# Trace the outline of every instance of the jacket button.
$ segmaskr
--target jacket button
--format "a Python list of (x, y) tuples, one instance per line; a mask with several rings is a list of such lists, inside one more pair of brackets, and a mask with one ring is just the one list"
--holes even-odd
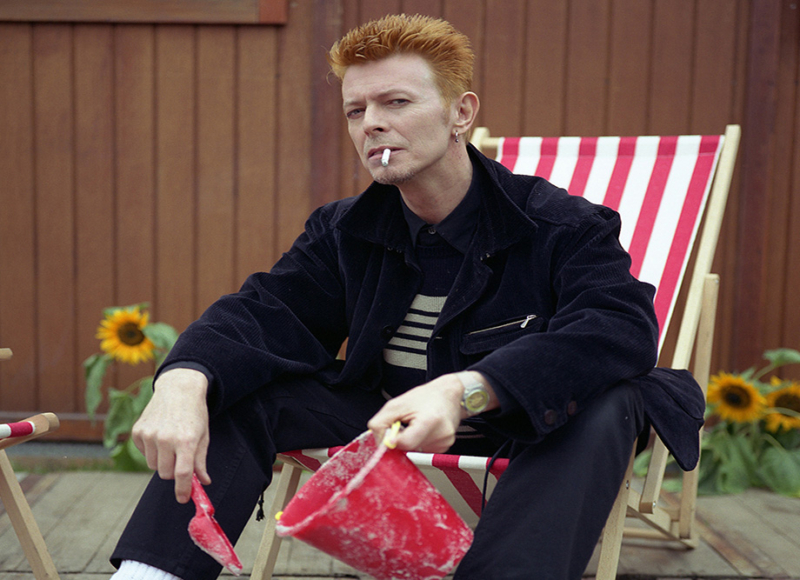
[(557, 417), (557, 413), (553, 410), (547, 410), (544, 414), (544, 421), (546, 425), (551, 425), (555, 424)]
[(386, 339), (390, 339), (392, 337), (394, 333), (394, 329), (390, 326), (386, 326), (381, 330), (381, 334), (382, 338)]
[(575, 415), (577, 411), (577, 405), (576, 401), (570, 401), (567, 407), (567, 413), (570, 417), (571, 416)]

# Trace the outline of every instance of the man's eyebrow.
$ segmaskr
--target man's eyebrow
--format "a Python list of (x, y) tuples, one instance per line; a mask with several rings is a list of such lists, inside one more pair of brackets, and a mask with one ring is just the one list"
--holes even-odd
[(358, 98), (354, 98), (343, 101), (343, 109), (353, 105), (362, 104), (365, 100), (376, 99), (380, 100), (393, 95), (402, 95), (405, 97), (410, 97), (411, 93), (408, 89), (397, 87), (393, 87), (381, 91), (374, 95), (370, 95), (368, 99)]

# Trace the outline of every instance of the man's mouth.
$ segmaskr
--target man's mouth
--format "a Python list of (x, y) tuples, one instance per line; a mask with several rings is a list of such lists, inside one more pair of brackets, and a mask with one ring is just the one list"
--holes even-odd
[(384, 152), (389, 151), (390, 156), (394, 154), (397, 150), (396, 148), (385, 146), (372, 148), (368, 151), (367, 159), (371, 161), (374, 160), (378, 161), (382, 161), (386, 153)]

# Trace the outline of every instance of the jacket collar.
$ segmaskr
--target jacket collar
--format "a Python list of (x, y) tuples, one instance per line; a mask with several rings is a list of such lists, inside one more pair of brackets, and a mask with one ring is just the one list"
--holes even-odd
[[(523, 205), (535, 184), (526, 179), (522, 183), (503, 166), (480, 153), (473, 145), (469, 143), (468, 150), (476, 170), (485, 172), (486, 184), (481, 196), (481, 207), (472, 250), (479, 253), (479, 257), (489, 256), (514, 244), (536, 232), (537, 226), (513, 200), (518, 198)], [(403, 212), (399, 190), (394, 186), (384, 185), (373, 182), (356, 200), (335, 224), (338, 229), (357, 238), (403, 252), (411, 248), (412, 244)]]

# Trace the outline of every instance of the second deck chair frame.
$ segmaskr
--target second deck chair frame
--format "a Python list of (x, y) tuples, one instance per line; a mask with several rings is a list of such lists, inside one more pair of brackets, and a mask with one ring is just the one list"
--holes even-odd
[[(730, 125), (726, 128), (723, 144), (706, 208), (699, 240), (694, 249), (694, 263), (671, 366), (678, 369), (688, 369), (694, 352), (693, 375), (704, 388), (708, 382), (719, 281), (719, 277), (710, 273), (732, 178), (741, 132), (739, 125)], [(697, 469), (684, 474), (680, 506), (675, 509), (659, 506), (659, 496), (668, 458), (668, 451), (662, 442), (656, 438), (643, 490), (639, 493), (631, 489), (633, 454), (625, 477), (601, 538), (601, 547), (596, 580), (611, 580), (615, 579), (623, 536), (675, 541), (680, 546), (695, 547), (698, 541), (693, 524), (694, 520), (697, 484)], [(298, 488), (304, 466), (287, 456), (281, 456), (284, 466), (277, 484), (275, 499), (270, 509), (251, 578), (255, 580), (271, 579), (280, 547), (280, 540), (275, 531), (275, 515), (284, 508)], [(481, 150), (497, 148), (498, 139), (490, 137), (487, 127), (479, 127), (473, 133), (472, 142)], [(634, 516), (648, 525), (648, 529), (624, 527), (626, 516)]]
[[(31, 509), (5, 450), (7, 448), (42, 436), (59, 428), (59, 420), (54, 413), (42, 413), (23, 419), (36, 425), (34, 434), (0, 440), (0, 499), (7, 513), (36, 580), (59, 580), (59, 575), (45, 544), (42, 534), (35, 520)], [(12, 354), (10, 349), (0, 349), (0, 360), (11, 359)]]

